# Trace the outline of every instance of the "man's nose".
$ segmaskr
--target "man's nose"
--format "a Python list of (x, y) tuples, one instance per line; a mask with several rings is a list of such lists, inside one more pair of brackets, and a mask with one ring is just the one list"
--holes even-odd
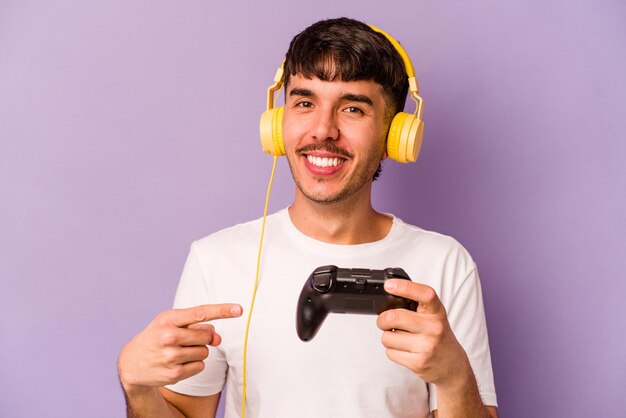
[(339, 136), (339, 129), (337, 123), (337, 118), (334, 110), (327, 110), (319, 111), (315, 119), (311, 128), (311, 134), (314, 139), (318, 141), (322, 141), (337, 140)]

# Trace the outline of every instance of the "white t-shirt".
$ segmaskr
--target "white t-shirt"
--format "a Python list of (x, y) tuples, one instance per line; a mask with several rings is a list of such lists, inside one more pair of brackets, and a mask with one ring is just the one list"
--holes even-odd
[[(436, 406), (435, 386), (427, 384), (408, 369), (389, 360), (380, 341), (382, 331), (376, 327), (376, 315), (329, 314), (315, 337), (310, 342), (302, 342), (296, 334), (296, 306), (302, 287), (314, 269), (324, 264), (346, 268), (383, 269), (389, 267), (402, 267), (413, 280), (433, 287), (445, 306), (452, 329), (467, 353), (477, 379), (480, 394), (485, 404), (496, 405), (496, 400), (480, 284), (475, 264), (464, 248), (452, 238), (411, 226), (394, 217), (390, 233), (380, 241), (356, 245), (339, 245), (320, 242), (303, 234), (292, 225), (287, 209), (283, 209), (267, 218), (258, 290), (250, 327), (247, 361), (247, 417), (293, 418), (348, 417), (396, 417), (427, 418)], [(218, 348), (211, 347), (204, 372), (168, 387), (179, 393), (202, 396), (218, 393), (226, 386), (225, 418), (240, 417), (241, 407), (243, 346), (246, 318), (252, 297), (261, 221), (257, 220), (223, 230), (193, 243), (176, 293), (175, 308), (181, 308), (210, 303), (240, 303), (245, 311), (240, 318), (212, 321), (223, 340)]]

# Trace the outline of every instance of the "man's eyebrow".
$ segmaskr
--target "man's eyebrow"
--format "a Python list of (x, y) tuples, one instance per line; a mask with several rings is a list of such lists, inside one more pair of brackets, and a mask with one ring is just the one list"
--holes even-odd
[(356, 94), (346, 93), (341, 96), (342, 101), (343, 100), (356, 102), (368, 104), (368, 105), (373, 106), (373, 101), (368, 97), (369, 96)]
[[(340, 97), (342, 100), (363, 103), (373, 106), (373, 101), (369, 97), (365, 95), (349, 93), (345, 93)], [(315, 97), (314, 92), (308, 89), (300, 88), (294, 88), (289, 92), (289, 96)]]
[(295, 96), (312, 97), (315, 95), (314, 94), (311, 90), (299, 88), (294, 88), (289, 92), (289, 96)]

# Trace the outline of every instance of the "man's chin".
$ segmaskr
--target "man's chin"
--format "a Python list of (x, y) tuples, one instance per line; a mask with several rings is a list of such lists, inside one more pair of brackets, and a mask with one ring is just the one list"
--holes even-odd
[(329, 206), (334, 204), (340, 201), (342, 199), (331, 198), (333, 199), (323, 199), (311, 198), (307, 198), (310, 202), (318, 205), (325, 206)]
[(332, 191), (317, 192), (317, 193), (305, 190), (303, 188), (299, 187), (300, 194), (308, 201), (315, 204), (327, 206), (348, 200), (356, 194), (360, 188), (354, 190), (350, 188), (345, 188), (340, 190)]
[(340, 191), (333, 193), (326, 190), (324, 191), (313, 191), (304, 189), (301, 185), (297, 185), (298, 190), (300, 195), (308, 202), (323, 205), (329, 205), (337, 202), (341, 200), (345, 197), (344, 191)]
[(343, 199), (341, 195), (322, 195), (316, 194), (302, 193), (303, 195), (309, 202), (322, 205), (329, 205), (337, 202)]

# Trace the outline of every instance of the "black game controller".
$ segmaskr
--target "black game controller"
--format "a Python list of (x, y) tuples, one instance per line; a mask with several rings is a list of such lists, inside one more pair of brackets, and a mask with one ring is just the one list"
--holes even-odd
[(377, 315), (389, 309), (402, 308), (417, 311), (418, 302), (386, 293), (384, 289), (384, 283), (387, 279), (394, 278), (411, 280), (405, 271), (400, 268), (387, 268), (383, 270), (374, 270), (355, 268), (339, 268), (333, 265), (329, 265), (316, 268), (309, 277), (302, 290), (298, 301), (296, 318), (297, 334), (302, 341), (310, 341), (317, 333), (328, 313), (348, 313)]

